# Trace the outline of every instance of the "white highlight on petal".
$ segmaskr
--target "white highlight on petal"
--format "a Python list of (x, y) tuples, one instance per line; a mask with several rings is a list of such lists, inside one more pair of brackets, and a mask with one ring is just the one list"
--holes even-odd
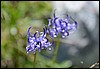
[(37, 45), (37, 47), (40, 47), (40, 45)]
[(33, 48), (34, 50), (34, 44), (30, 46)]
[(49, 46), (45, 45), (46, 48)]
[(28, 50), (28, 47), (26, 47), (26, 50)]
[(68, 26), (67, 29), (71, 29), (72, 28)]
[(53, 29), (55, 33), (56, 30), (57, 29)]
[(29, 40), (31, 42), (35, 42), (33, 40)]
[(62, 36), (62, 38), (65, 38), (65, 36)]
[(62, 23), (63, 26), (66, 27), (66, 23)]
[(47, 39), (43, 39), (42, 43), (43, 41), (43, 43), (47, 41)]
[(60, 30), (62, 28), (58, 27), (57, 30)]
[(68, 33), (64, 33), (65, 37), (67, 34)]
[(63, 21), (66, 21), (68, 24), (68, 19), (67, 18)]
[(57, 20), (55, 22), (59, 23), (59, 19), (55, 19)]
[(72, 25), (68, 23), (68, 26)]
[(65, 30), (62, 30), (62, 32), (65, 32)]
[(31, 49), (28, 51), (33, 51)]
[(55, 34), (54, 37), (57, 37)]
[(35, 46), (37, 42), (34, 42)]
[(74, 26), (75, 26), (75, 23), (71, 24)]

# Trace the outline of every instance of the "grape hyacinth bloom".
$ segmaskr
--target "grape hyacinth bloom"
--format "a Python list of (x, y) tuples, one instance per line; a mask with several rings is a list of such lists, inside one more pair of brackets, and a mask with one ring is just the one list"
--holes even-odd
[[(33, 36), (30, 32), (30, 30), (32, 27), (33, 26), (29, 27), (28, 32), (28, 43), (26, 49), (28, 54), (30, 51), (30, 53), (34, 53), (35, 55), (37, 49), (39, 52), (43, 49), (49, 47), (47, 46), (52, 46), (53, 42), (54, 42), (52, 38), (52, 42), (51, 44), (48, 40), (48, 38), (46, 38), (46, 34), (47, 30), (43, 28), (44, 31), (42, 32), (36, 31)], [(39, 37), (38, 37), (35, 35), (39, 34)]]
[[(52, 37), (57, 37), (59, 33), (61, 34), (62, 38), (64, 38), (69, 35), (69, 31), (73, 31), (76, 30), (77, 26), (77, 22), (70, 16), (67, 15), (66, 19), (64, 19), (64, 20), (60, 18), (55, 16), (55, 12), (54, 15), (54, 19), (50, 18), (48, 19), (49, 21), (48, 28), (49, 32)], [(71, 19), (75, 22), (71, 23), (69, 22), (69, 19)], [(50, 27), (51, 26), (53, 27)]]

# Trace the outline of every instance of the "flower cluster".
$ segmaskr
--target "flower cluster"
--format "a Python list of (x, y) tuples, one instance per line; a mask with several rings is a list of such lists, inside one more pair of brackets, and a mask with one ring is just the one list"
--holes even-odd
[[(30, 30), (32, 27), (33, 26), (29, 27), (28, 32), (28, 43), (26, 48), (27, 52), (27, 53), (31, 52), (35, 54), (35, 53), (37, 49), (40, 53), (41, 49), (47, 48), (48, 46), (52, 46), (52, 45), (54, 41), (52, 39), (52, 43), (51, 44), (48, 40), (48, 38), (46, 38), (46, 34), (47, 30), (43, 28), (44, 32), (41, 32), (37, 31), (32, 35), (30, 31)], [(39, 34), (39, 37), (35, 36), (38, 34)]]
[[(36, 52), (37, 49), (39, 52), (43, 49), (49, 47), (47, 46), (52, 46), (54, 42), (53, 38), (57, 37), (59, 33), (61, 34), (62, 38), (64, 38), (69, 35), (69, 31), (72, 30), (76, 30), (77, 27), (77, 23), (72, 17), (67, 15), (68, 16), (64, 19), (62, 19), (60, 18), (55, 16), (55, 12), (54, 14), (54, 18), (53, 19), (51, 18), (48, 19), (49, 23), (47, 27), (43, 28), (43, 32), (36, 31), (33, 35), (31, 34), (30, 30), (32, 27), (33, 26), (29, 27), (28, 32), (28, 43), (26, 48), (27, 52), (27, 53), (31, 52), (35, 54)], [(48, 38), (46, 38), (46, 35), (47, 33), (51, 36), (52, 40), (52, 44), (51, 42), (49, 42)], [(73, 23), (69, 22), (69, 19), (72, 19), (73, 21)], [(37, 33), (39, 35), (37, 38)]]
[[(58, 35), (58, 33), (60, 33), (62, 37), (63, 38), (64, 38), (69, 35), (69, 31), (72, 30), (70, 31), (75, 30), (76, 30), (77, 26), (77, 22), (72, 19), (72, 17), (67, 15), (66, 19), (62, 19), (58, 17), (55, 16), (55, 13), (54, 15), (54, 19), (50, 19), (52, 18), (48, 19), (49, 21), (48, 28), (49, 32), (52, 37), (57, 37)], [(75, 22), (71, 23), (69, 22), (69, 19), (71, 19)], [(51, 28), (49, 27), (52, 26)]]

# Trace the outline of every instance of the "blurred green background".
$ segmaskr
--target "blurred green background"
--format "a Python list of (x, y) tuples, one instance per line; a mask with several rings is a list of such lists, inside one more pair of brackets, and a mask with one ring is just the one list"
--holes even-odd
[(57, 67), (66, 67), (66, 68), (71, 66), (71, 63), (68, 61), (67, 61), (60, 63), (53, 63), (51, 59), (46, 58), (40, 55), (41, 54), (37, 52), (36, 57), (36, 61), (34, 64), (34, 55), (32, 54), (28, 54), (26, 53), (27, 37), (27, 31), (30, 26), (33, 26), (32, 32), (33, 34), (36, 30), (40, 31), (44, 31), (42, 29), (45, 23), (46, 25), (48, 24), (48, 20), (47, 20), (49, 16), (50, 16), (52, 11), (52, 7), (51, 2), (47, 2), (45, 1), (41, 2), (40, 0), (40, 2), (34, 1), (19, 1), (21, 2), (17, 1), (1, 1), (1, 68), (26, 68), (24, 67), (30, 68), (34, 67), (39, 68), (46, 68), (50, 67), (48, 68)]

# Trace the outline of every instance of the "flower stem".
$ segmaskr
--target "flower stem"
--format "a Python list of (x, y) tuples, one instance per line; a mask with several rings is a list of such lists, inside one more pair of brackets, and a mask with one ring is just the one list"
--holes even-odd
[(36, 60), (36, 52), (34, 55), (34, 64)]
[(53, 59), (53, 63), (56, 62), (56, 59), (59, 47), (60, 41), (60, 36), (59, 34), (57, 40), (58, 38), (58, 43), (57, 41), (56, 46)]
[(34, 55), (33, 67), (35, 68), (36, 62), (36, 52)]

